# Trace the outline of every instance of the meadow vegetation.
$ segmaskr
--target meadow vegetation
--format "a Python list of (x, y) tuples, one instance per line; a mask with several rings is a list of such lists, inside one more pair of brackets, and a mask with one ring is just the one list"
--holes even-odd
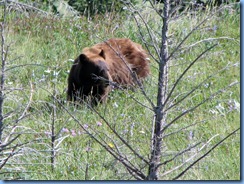
[[(149, 107), (148, 102), (138, 89), (121, 91), (115, 90), (111, 92), (107, 103), (98, 105), (95, 109), (104, 117), (103, 119), (85, 105), (76, 106), (66, 101), (67, 77), (73, 61), (80, 53), (83, 48), (113, 37), (126, 37), (145, 46), (144, 41), (150, 42), (150, 38), (145, 27), (140, 27), (140, 30), (147, 40), (142, 41), (138, 26), (134, 20), (132, 13), (121, 16), (115, 12), (89, 17), (77, 16), (73, 17), (43, 16), (32, 13), (26, 16), (17, 12), (8, 12), (7, 16), (5, 36), (7, 44), (11, 43), (7, 66), (6, 88), (11, 89), (4, 103), (4, 112), (8, 112), (12, 109), (21, 110), (23, 104), (30, 103), (28, 110), (28, 116), (18, 124), (18, 131), (23, 133), (18, 139), (19, 144), (30, 141), (0, 170), (0, 179), (51, 180), (100, 180), (133, 179), (128, 173), (126, 169), (84, 131), (70, 114), (79, 120), (80, 124), (89, 129), (111, 147), (119, 143), (116, 137), (107, 127), (104, 118), (108, 121), (133, 148), (146, 158), (150, 153), (150, 145), (153, 117), (153, 112), (137, 103), (134, 99)], [(175, 102), (200, 83), (204, 83), (193, 94), (170, 110), (168, 118), (172, 120), (190, 107), (196, 105), (210, 95), (217, 92), (232, 83), (240, 81), (240, 7), (230, 5), (211, 17), (197, 30), (196, 30), (170, 60), (169, 87), (171, 87), (186, 67), (191, 62), (208, 47), (215, 43), (219, 44), (201, 57), (199, 61), (188, 71), (172, 94), (171, 103)], [(225, 90), (179, 120), (167, 132), (168, 136), (164, 138), (163, 160), (169, 159), (176, 153), (200, 141), (207, 141), (211, 139), (205, 151), (229, 133), (240, 126), (240, 86), (238, 84)], [(240, 180), (240, 133), (238, 132), (187, 172), (181, 179), (188, 180)], [(169, 53), (173, 50), (186, 35), (214, 9), (201, 12), (187, 13), (171, 19), (169, 26)], [(158, 38), (159, 44), (162, 21), (158, 15), (150, 9), (148, 3), (138, 6), (144, 19)], [(151, 58), (151, 75), (144, 83), (146, 93), (152, 101), (156, 102), (158, 69), (157, 63)], [(172, 179), (177, 171), (165, 172), (184, 162), (186, 158), (198, 152), (197, 148), (190, 151), (163, 166), (160, 179), (166, 180)], [(125, 147), (119, 147), (124, 153), (128, 152), (128, 157), (133, 163), (140, 165), (141, 160), (135, 159), (133, 154)], [(55, 150), (52, 157), (51, 131), (55, 132)], [(148, 47), (150, 53), (156, 57), (155, 51), (152, 47)], [(147, 172), (147, 168), (141, 165), (141, 170)], [(15, 117), (10, 117), (5, 121), (10, 121)], [(178, 134), (170, 134), (179, 130)], [(185, 128), (192, 124), (196, 125)]]

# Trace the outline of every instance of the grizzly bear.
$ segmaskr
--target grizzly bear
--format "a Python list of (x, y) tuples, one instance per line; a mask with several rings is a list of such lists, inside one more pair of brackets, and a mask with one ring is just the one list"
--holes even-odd
[(97, 102), (105, 102), (106, 98), (112, 87), (116, 86), (123, 87), (135, 86), (137, 82), (143, 79), (148, 76), (150, 72), (149, 63), (149, 58), (146, 52), (141, 45), (134, 42), (129, 39), (119, 38), (114, 38), (88, 48), (84, 48), (82, 52), (79, 57), (75, 59), (74, 63), (71, 68), (68, 79), (68, 83), (67, 100), (72, 101), (81, 101), (86, 99), (90, 96), (93, 103), (97, 104)]

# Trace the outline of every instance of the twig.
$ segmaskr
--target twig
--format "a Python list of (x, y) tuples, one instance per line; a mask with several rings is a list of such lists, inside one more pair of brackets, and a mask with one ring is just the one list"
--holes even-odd
[(3, 162), (0, 166), (0, 171), (3, 167), (7, 162), (13, 155), (13, 153), (15, 149), (18, 145), (16, 145), (12, 150), (11, 152), (6, 159), (5, 158)]
[(24, 119), (23, 118), (27, 112), (31, 104), (34, 90), (33, 87), (32, 83), (30, 81), (30, 86), (31, 90), (30, 91), (30, 95), (29, 100), (22, 114), (21, 115), (16, 121), (17, 123), (20, 119)]
[(203, 121), (198, 121), (200, 122), (196, 122), (184, 127), (177, 130), (178, 131), (173, 132), (163, 135), (162, 139), (163, 139), (171, 135), (181, 132), (181, 131), (193, 126), (194, 126), (200, 123), (205, 122)]
[[(179, 100), (173, 104), (171, 105), (166, 109), (164, 110), (167, 111), (169, 110), (180, 103), (184, 100), (195, 91), (201, 87), (204, 83), (208, 81), (215, 76), (227, 69), (229, 69), (227, 68), (232, 66), (228, 66), (227, 64), (227, 66), (223, 68), (217, 72), (216, 72), (211, 75), (210, 75), (196, 86), (183, 97)], [(235, 66), (235, 64), (231, 65), (234, 66)], [(172, 101), (174, 101), (173, 99)]]
[[(87, 150), (86, 153), (87, 158), (87, 162), (85, 168), (85, 180), (89, 180), (89, 150)], [(87, 146), (89, 148), (91, 144), (89, 139)]]
[(181, 164), (163, 173), (161, 176), (163, 176), (167, 175), (172, 172), (179, 169), (189, 162), (193, 160), (202, 150), (203, 149), (218, 135), (215, 135), (212, 137), (204, 144), (203, 145), (202, 147), (198, 149), (198, 150), (195, 154), (190, 157), (185, 161)]
[(167, 59), (168, 60), (172, 57), (177, 50), (179, 50), (179, 49), (181, 46), (191, 35), (192, 34), (202, 25), (213, 16), (218, 12), (222, 10), (224, 8), (220, 8), (215, 12), (213, 13), (209, 16), (208, 16), (201, 22), (190, 31), (187, 35), (178, 45), (171, 53)]
[(122, 55), (106, 41), (105, 42), (116, 54), (123, 62), (126, 66), (127, 68), (130, 72), (134, 80), (137, 84), (139, 86), (140, 90), (144, 96), (150, 104), (153, 109), (155, 108), (155, 106), (151, 99), (149, 98), (144, 89), (142, 84), (137, 77), (137, 75), (132, 71), (124, 57), (120, 56)]
[(240, 82), (234, 82), (232, 83), (226, 87), (222, 89), (221, 89), (216, 92), (212, 94), (207, 98), (206, 98), (198, 104), (191, 108), (185, 111), (170, 122), (166, 125), (165, 126), (161, 131), (164, 132), (165, 130), (179, 119), (188, 113), (191, 112), (196, 109), (203, 104), (209, 100), (213, 99), (216, 96), (222, 93), (227, 89), (230, 88), (235, 85), (239, 83)]
[[(154, 31), (150, 31), (149, 25), (147, 24), (142, 16), (139, 11), (135, 10), (135, 9), (132, 3), (130, 3), (130, 6), (134, 8), (133, 14), (134, 13), (136, 12), (139, 16), (145, 26), (147, 30), (148, 35), (149, 33), (150, 38), (153, 43), (152, 45), (154, 49), (157, 54), (158, 58), (160, 58), (160, 51), (158, 49), (157, 44), (154, 43), (155, 38), (154, 40), (155, 35), (154, 37), (153, 32)], [(144, 38), (144, 37), (141, 31), (139, 22), (138, 21), (136, 18), (136, 16), (133, 16), (139, 29), (139, 34), (140, 32), (141, 37)], [(155, 57), (151, 54), (149, 54), (153, 57), (155, 61), (159, 63), (156, 58), (154, 58)], [(142, 40), (144, 40), (144, 43), (146, 43), (144, 39)], [(150, 50), (147, 47), (148, 51)]]
[(152, 0), (149, 0), (149, 4), (150, 3), (152, 7), (161, 18), (162, 20), (164, 18), (161, 12), (159, 11), (158, 10), (154, 5), (154, 3), (152, 3)]
[(111, 130), (112, 130), (115, 135), (130, 149), (136, 156), (146, 163), (149, 164), (149, 162), (136, 152), (123, 138), (116, 132), (114, 128), (112, 128), (110, 124), (104, 117), (105, 116), (103, 116), (95, 109), (91, 107), (90, 106), (91, 110), (92, 110), (103, 120), (110, 129)]
[(20, 67), (29, 66), (36, 66), (47, 67), (41, 64), (21, 64), (23, 65), (18, 65), (10, 67), (5, 69), (5, 73), (6, 72), (13, 69)]
[[(121, 155), (117, 155), (117, 154), (114, 149), (109, 147), (108, 145), (103, 143), (90, 132), (86, 129), (74, 115), (57, 99), (48, 91), (46, 92), (49, 92), (52, 96), (59, 104), (70, 116), (85, 132), (101, 146), (113, 156), (116, 160), (120, 161), (131, 174), (137, 179), (145, 179), (146, 177), (141, 171), (134, 166), (127, 162), (126, 158), (125, 158)], [(135, 155), (136, 155), (142, 160), (147, 163), (149, 162), (146, 160), (132, 149), (132, 147), (128, 145), (128, 144), (124, 139), (120, 140), (127, 145), (126, 146), (132, 150)], [(108, 124), (108, 125), (115, 134), (119, 136), (119, 138), (121, 138), (113, 128)], [(108, 123), (104, 117), (101, 117), (106, 124), (106, 122)], [(97, 114), (101, 116), (99, 113)]]
[(35, 7), (27, 4), (16, 1), (9, 0), (5, 0), (5, 2), (1, 1), (3, 2), (0, 2), (0, 6), (2, 5), (6, 6), (11, 4), (11, 3), (25, 8), (26, 9), (33, 10), (37, 12), (39, 12), (45, 15), (48, 15), (49, 13)]
[(178, 85), (179, 82), (190, 68), (196, 63), (199, 59), (200, 58), (210, 50), (216, 46), (218, 45), (216, 44), (212, 46), (207, 49), (198, 56), (195, 60), (190, 63), (190, 64), (182, 73), (178, 78), (174, 84), (167, 97), (166, 100), (165, 100), (163, 105), (165, 106), (165, 105), (168, 101), (177, 85)]
[(198, 44), (202, 43), (203, 42), (209, 42), (215, 40), (219, 40), (223, 39), (230, 40), (236, 40), (234, 38), (224, 37), (219, 37), (215, 38), (208, 38), (198, 41), (193, 44), (189, 45), (190, 46), (181, 47), (182, 50), (187, 49), (189, 49), (197, 45)]
[(167, 160), (162, 163), (161, 163), (156, 167), (161, 167), (159, 166), (165, 165), (170, 162), (177, 158), (179, 156), (187, 152), (188, 151), (189, 151), (194, 148), (198, 146), (201, 142), (200, 142), (196, 143), (196, 144), (185, 149), (179, 152), (173, 157), (171, 159)]
[(241, 129), (239, 128), (235, 130), (229, 134), (224, 138), (216, 144), (210, 149), (206, 153), (196, 160), (191, 164), (183, 171), (175, 177), (174, 176), (173, 180), (177, 180), (178, 179), (182, 176), (197, 163), (204, 158), (210, 153), (217, 147), (227, 139), (233, 135), (238, 131)]

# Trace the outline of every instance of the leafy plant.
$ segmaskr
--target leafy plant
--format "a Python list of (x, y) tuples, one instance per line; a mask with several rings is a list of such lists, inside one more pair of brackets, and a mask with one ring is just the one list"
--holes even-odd
[[(96, 0), (92, 1), (88, 0), (77, 0), (79, 1), (73, 0), (69, 0), (68, 3), (70, 5), (73, 7), (82, 14), (89, 17), (89, 16), (93, 16), (97, 14), (104, 14), (107, 12), (115, 12), (119, 13), (119, 14), (123, 12), (123, 7), (125, 7), (124, 3), (123, 1), (113, 0)], [(134, 1), (130, 1), (134, 4), (136, 3), (136, 0), (132, 0)]]

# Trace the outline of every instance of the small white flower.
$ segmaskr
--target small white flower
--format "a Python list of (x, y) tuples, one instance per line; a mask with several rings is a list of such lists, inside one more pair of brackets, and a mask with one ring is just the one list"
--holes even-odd
[(61, 71), (56, 71), (58, 72), (54, 71), (53, 74), (53, 76), (58, 76), (60, 72)]
[(145, 134), (145, 131), (142, 129), (143, 130), (139, 131), (140, 133)]
[(224, 110), (226, 109), (220, 104), (219, 103), (216, 107), (216, 108), (219, 112), (220, 114), (225, 115)]
[(48, 67), (48, 69), (43, 72), (47, 73), (51, 73), (51, 71)]
[(218, 112), (216, 110), (212, 109), (208, 110), (213, 114), (218, 114)]
[(118, 104), (116, 102), (112, 105), (116, 108), (118, 108)]

